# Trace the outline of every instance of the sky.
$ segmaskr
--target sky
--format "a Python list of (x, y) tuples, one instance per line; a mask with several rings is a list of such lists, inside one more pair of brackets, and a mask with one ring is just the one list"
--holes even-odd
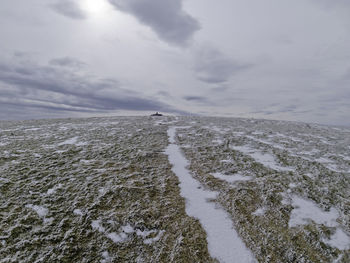
[(0, 2), (0, 120), (121, 115), (145, 115), (157, 111), (167, 114), (256, 118), (299, 121), (325, 124), (350, 126), (350, 0), (220, 0), (14, 0)]

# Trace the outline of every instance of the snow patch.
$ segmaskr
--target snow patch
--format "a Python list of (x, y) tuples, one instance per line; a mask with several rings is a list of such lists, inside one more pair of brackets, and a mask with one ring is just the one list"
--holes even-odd
[[(101, 220), (93, 220), (91, 224), (92, 228), (96, 230), (101, 233), (103, 233), (116, 244), (121, 242), (125, 242), (131, 234), (132, 234), (136, 232), (136, 235), (142, 237), (144, 240), (144, 244), (150, 244), (155, 242), (159, 240), (164, 232), (166, 231), (162, 230), (161, 231), (155, 230), (142, 230), (138, 229), (136, 230), (129, 224), (125, 225), (121, 227), (121, 231), (118, 233), (115, 232), (107, 233), (105, 228), (101, 225)], [(146, 238), (150, 235), (158, 232), (158, 233), (155, 237), (151, 238)], [(79, 209), (80, 213), (82, 212)]]
[(216, 178), (226, 181), (230, 183), (233, 183), (239, 181), (248, 181), (254, 179), (250, 176), (244, 176), (240, 174), (227, 175), (221, 174), (223, 173), (215, 172), (217, 173), (212, 173), (210, 174)]
[(264, 215), (266, 211), (265, 208), (259, 208), (251, 214), (254, 214), (252, 215), (259, 216), (263, 216)]
[(293, 171), (295, 170), (291, 167), (284, 167), (279, 165), (271, 154), (267, 153), (263, 153), (253, 149), (251, 147), (245, 146), (232, 146), (231, 148), (238, 151), (243, 152), (243, 153), (248, 155), (253, 158), (256, 162), (263, 164), (265, 166), (278, 171)]
[(137, 235), (142, 237), (144, 238), (150, 235), (151, 234), (156, 232), (156, 230), (146, 230), (142, 231), (138, 229), (136, 232)]
[(134, 228), (128, 224), (129, 225), (122, 226), (122, 230), (126, 233), (130, 234), (135, 232)]
[(24, 207), (29, 208), (33, 210), (37, 213), (39, 217), (43, 218), (44, 217), (48, 214), (48, 209), (42, 206), (35, 205), (31, 204), (29, 204)]
[(123, 232), (118, 234), (114, 232), (107, 234), (107, 237), (111, 239), (113, 242), (117, 244), (117, 243), (124, 242), (127, 238), (128, 236), (124, 233)]
[(255, 262), (253, 255), (247, 248), (234, 229), (232, 223), (227, 213), (223, 210), (216, 207), (215, 203), (211, 202), (207, 202), (207, 199), (217, 195), (217, 193), (202, 190), (200, 184), (194, 179), (192, 177), (186, 167), (188, 166), (188, 162), (181, 153), (179, 146), (175, 144), (176, 129), (183, 128), (181, 127), (170, 127), (168, 133), (170, 143), (166, 150), (170, 163), (173, 165), (172, 170), (178, 177), (180, 181), (181, 194), (186, 200), (186, 213), (190, 216), (197, 217), (207, 233), (208, 248), (211, 255), (216, 258), (221, 262)]
[(102, 251), (102, 255), (103, 259), (99, 262), (102, 263), (108, 263), (112, 262), (112, 259), (109, 254), (108, 251), (104, 251), (103, 253)]
[(144, 240), (143, 243), (146, 244), (151, 244), (155, 242), (160, 240), (161, 237), (165, 231), (164, 230), (160, 230), (162, 231), (159, 231), (157, 235), (153, 238), (149, 238)]
[(105, 228), (101, 225), (101, 220), (93, 220), (91, 224), (92, 228), (99, 231), (99, 232), (103, 233), (105, 232)]
[(70, 144), (76, 144), (78, 139), (78, 137), (75, 137), (71, 138), (58, 144), (58, 146)]
[(350, 238), (342, 229), (338, 227), (336, 230), (336, 232), (331, 236), (330, 240), (324, 239), (323, 238), (323, 242), (333, 247), (335, 247), (339, 249), (340, 250), (345, 250), (350, 249)]
[(337, 210), (333, 208), (328, 212), (324, 211), (317, 206), (313, 201), (303, 199), (297, 196), (292, 196), (292, 204), (294, 208), (291, 213), (289, 224), (289, 227), (295, 227), (293, 226), (308, 224), (311, 219), (318, 224), (323, 224), (327, 226), (332, 227), (339, 225), (335, 220), (339, 217)]
[(76, 216), (77, 215), (82, 216), (83, 214), (83, 212), (79, 209), (74, 209), (73, 212)]
[(289, 227), (294, 227), (298, 225), (302, 225), (307, 224), (312, 220), (318, 224), (323, 224), (328, 227), (336, 227), (336, 231), (329, 240), (324, 239), (323, 242), (329, 245), (337, 248), (341, 250), (350, 248), (350, 237), (344, 232), (336, 221), (339, 215), (335, 208), (331, 208), (329, 212), (324, 211), (317, 206), (313, 201), (306, 200), (297, 196), (292, 196), (292, 204), (294, 207), (291, 214), (289, 223)]
[(58, 146), (66, 145), (70, 145), (83, 146), (87, 144), (88, 143), (83, 142), (79, 142), (78, 144), (78, 139), (79, 137), (77, 136), (72, 138), (71, 138), (58, 144)]
[(56, 190), (62, 188), (63, 185), (62, 184), (58, 184), (58, 185), (52, 188), (48, 189), (47, 194), (48, 195), (50, 195), (56, 193)]

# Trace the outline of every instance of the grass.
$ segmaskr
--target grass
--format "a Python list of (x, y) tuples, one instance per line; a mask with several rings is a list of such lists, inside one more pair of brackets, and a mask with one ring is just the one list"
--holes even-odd
[[(350, 161), (343, 157), (350, 156), (350, 130), (294, 123), (258, 120), (187, 117), (179, 118), (118, 117), (110, 118), (71, 119), (12, 122), (0, 122), (0, 262), (216, 262), (208, 253), (206, 234), (198, 220), (185, 214), (185, 200), (181, 197), (178, 178), (172, 173), (168, 158), (164, 152), (168, 144), (167, 130), (170, 125), (191, 127), (178, 130), (177, 141), (189, 162), (189, 171), (207, 189), (220, 192), (214, 201), (228, 212), (238, 233), (259, 262), (335, 262), (350, 262), (350, 250), (340, 250), (325, 243), (335, 232), (335, 228), (313, 222), (289, 228), (288, 223), (294, 206), (286, 201), (293, 194), (313, 201), (326, 212), (334, 206), (339, 213), (338, 224), (350, 234)], [(293, 171), (280, 171), (272, 169), (232, 147), (245, 145), (272, 155), (280, 166), (293, 167)], [(237, 173), (252, 177), (252, 180), (229, 183), (213, 176), (215, 172), (231, 175)], [(127, 224), (134, 229), (119, 242), (114, 242), (108, 234), (121, 235)], [(49, 212), (42, 218), (28, 204), (46, 208)], [(77, 144), (60, 144), (76, 136)], [(320, 157), (328, 158), (333, 165), (318, 161)], [(263, 214), (253, 214), (259, 208), (265, 209)], [(93, 222), (98, 222), (101, 230), (93, 227)], [(147, 244), (153, 238), (158, 239)]]

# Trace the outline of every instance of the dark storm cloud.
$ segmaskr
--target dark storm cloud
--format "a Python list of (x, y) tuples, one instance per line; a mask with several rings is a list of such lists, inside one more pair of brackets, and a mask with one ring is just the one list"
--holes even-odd
[(153, 31), (163, 40), (169, 43), (182, 46), (188, 44), (188, 42), (196, 31), (200, 29), (198, 21), (184, 11), (182, 7), (182, 0), (109, 0), (111, 4), (121, 11), (132, 14), (134, 16), (142, 23), (152, 28)]
[(31, 107), (36, 108), (49, 109), (53, 111), (97, 112), (105, 112), (117, 110), (139, 110), (158, 111), (182, 113), (173, 108), (150, 97), (146, 97), (141, 94), (122, 88), (120, 83), (116, 80), (110, 79), (94, 79), (83, 74), (77, 74), (68, 69), (57, 67), (38, 65), (39, 64), (17, 61), (9, 63), (0, 63), (0, 92), (1, 96), (0, 101), (0, 111), (10, 105), (11, 107), (26, 108)]
[(240, 71), (244, 70), (253, 66), (254, 65), (249, 64), (245, 64), (237, 62), (230, 58), (226, 56), (218, 50), (213, 48), (202, 48), (197, 53), (195, 57), (195, 71), (197, 79), (207, 83), (218, 84), (223, 83), (228, 81), (230, 77)]
[(79, 6), (76, 1), (72, 0), (59, 0), (52, 4), (50, 5), (51, 9), (60, 14), (67, 17), (74, 19), (85, 19), (86, 17), (83, 11)]

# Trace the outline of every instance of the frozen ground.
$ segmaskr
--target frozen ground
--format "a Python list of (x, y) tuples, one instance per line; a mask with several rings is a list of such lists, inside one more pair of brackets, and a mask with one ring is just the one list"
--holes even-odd
[[(298, 123), (261, 120), (191, 117), (117, 117), (103, 118), (0, 122), (0, 262), (217, 262), (230, 262), (225, 259), (232, 257), (232, 262), (240, 262), (247, 250), (258, 262), (350, 262), (350, 129)], [(194, 189), (185, 194), (182, 184), (187, 178)], [(212, 245), (213, 237), (223, 242), (226, 247)], [(227, 223), (217, 225), (221, 218)]]

